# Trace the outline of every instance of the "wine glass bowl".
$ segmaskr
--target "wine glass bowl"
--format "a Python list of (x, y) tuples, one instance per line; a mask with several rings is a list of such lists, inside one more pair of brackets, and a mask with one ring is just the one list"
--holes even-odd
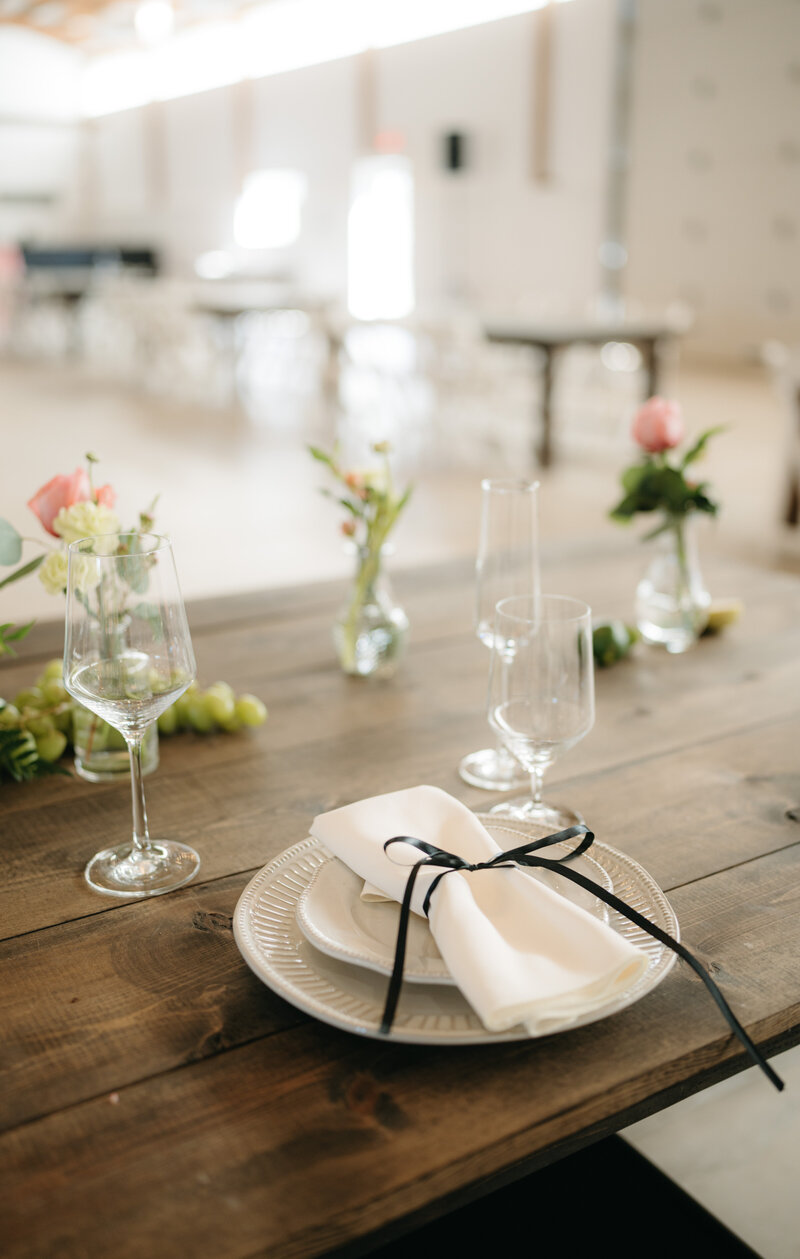
[[(481, 519), (476, 571), (474, 626), (477, 638), (489, 649), (493, 648), (495, 608), (500, 599), (515, 596), (537, 596), (539, 584), (538, 529), (537, 505), (539, 483), (518, 479), (484, 479), (481, 483)], [(459, 776), (469, 784), (486, 790), (507, 791), (525, 785), (526, 779), (518, 762), (498, 740), (495, 747), (482, 749), (464, 756), (459, 765)]]
[(131, 764), (133, 839), (94, 855), (84, 874), (93, 890), (126, 898), (161, 894), (187, 883), (199, 869), (199, 857), (193, 849), (176, 841), (150, 839), (142, 785), (141, 746), (147, 728), (188, 688), (197, 671), (170, 543), (158, 535), (131, 532), (83, 539), (69, 546), (64, 662), (64, 685), (73, 698), (122, 733), (128, 746)]
[(573, 810), (544, 802), (541, 792), (543, 775), (557, 758), (587, 735), (594, 724), (594, 683), (590, 608), (583, 602), (561, 596), (543, 595), (537, 600), (525, 596), (499, 601), (496, 611), (489, 697), (489, 721), (511, 754), (528, 773), (531, 781), (531, 799), (512, 800), (496, 807), (492, 812), (539, 823), (551, 831), (582, 823), (582, 818)]

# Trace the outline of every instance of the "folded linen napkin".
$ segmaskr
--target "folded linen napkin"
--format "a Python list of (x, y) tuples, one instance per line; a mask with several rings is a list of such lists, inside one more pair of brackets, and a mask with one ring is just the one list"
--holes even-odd
[[(559, 1031), (621, 993), (647, 969), (648, 957), (607, 925), (517, 868), (447, 873), (431, 898), (429, 927), (456, 983), (488, 1029), (499, 1032), (522, 1022), (532, 1037)], [(384, 895), (401, 902), (411, 866), (422, 858), (419, 850), (399, 844), (384, 852), (385, 841), (401, 834), (422, 839), (473, 863), (492, 859), (501, 850), (474, 814), (448, 793), (431, 786), (420, 786), (359, 801), (315, 817), (310, 830), (331, 852)], [(442, 870), (426, 866), (418, 875), (410, 908), (419, 915), (429, 886)]]

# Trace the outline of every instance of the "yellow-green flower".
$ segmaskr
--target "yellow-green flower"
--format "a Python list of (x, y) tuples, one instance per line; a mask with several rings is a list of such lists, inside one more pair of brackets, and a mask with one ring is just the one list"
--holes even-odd
[(63, 592), (67, 585), (68, 559), (66, 551), (61, 550), (48, 553), (38, 571), (39, 577), (47, 592), (51, 594), (58, 594)]
[[(91, 536), (114, 534), (120, 532), (120, 522), (115, 512), (105, 505), (89, 501), (82, 501), (60, 510), (53, 523), (53, 531), (69, 543)], [(98, 546), (98, 553), (103, 553)]]

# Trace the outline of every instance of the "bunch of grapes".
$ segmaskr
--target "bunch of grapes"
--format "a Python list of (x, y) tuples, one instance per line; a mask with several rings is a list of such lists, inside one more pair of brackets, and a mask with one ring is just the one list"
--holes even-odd
[[(54, 771), (56, 763), (72, 743), (72, 721), (75, 704), (63, 685), (61, 658), (48, 663), (33, 685), (20, 691), (11, 703), (0, 698), (0, 782), (7, 778), (17, 781), (25, 781)], [(193, 682), (184, 694), (158, 718), (159, 732), (166, 735), (189, 729), (202, 734), (218, 731), (230, 732), (262, 725), (267, 717), (267, 709), (261, 700), (250, 694), (237, 695), (227, 683), (217, 682), (204, 691)]]
[(256, 727), (262, 725), (267, 717), (267, 709), (261, 700), (250, 694), (237, 695), (226, 682), (216, 682), (206, 690), (200, 689), (196, 682), (192, 682), (187, 690), (159, 717), (157, 722), (160, 734), (169, 735), (184, 730), (191, 730), (203, 734), (219, 730), (233, 732), (245, 727)]

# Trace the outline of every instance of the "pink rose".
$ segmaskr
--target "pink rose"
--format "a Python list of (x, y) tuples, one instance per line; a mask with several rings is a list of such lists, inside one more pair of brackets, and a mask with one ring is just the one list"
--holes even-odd
[(677, 446), (683, 439), (685, 432), (680, 403), (653, 396), (638, 411), (633, 421), (632, 434), (635, 441), (648, 453), (658, 453)]
[(27, 504), (38, 518), (47, 532), (58, 537), (52, 527), (53, 522), (60, 510), (91, 498), (91, 488), (87, 472), (83, 468), (79, 468), (71, 475), (57, 475), (45, 485), (41, 487)]
[(112, 509), (115, 505), (117, 496), (110, 484), (105, 484), (97, 489), (95, 493), (95, 501), (100, 505)]

